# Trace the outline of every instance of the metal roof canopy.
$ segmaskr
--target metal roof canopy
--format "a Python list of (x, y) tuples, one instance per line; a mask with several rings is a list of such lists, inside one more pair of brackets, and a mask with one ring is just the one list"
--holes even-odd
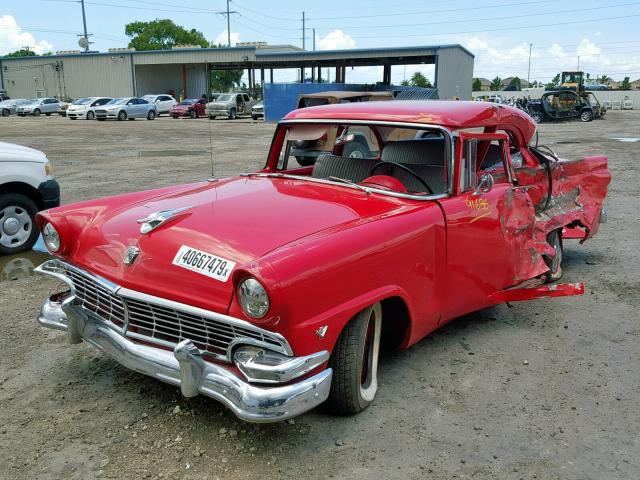
[[(382, 84), (391, 84), (391, 65), (434, 64), (435, 68), (434, 84), (439, 91), (440, 98), (471, 98), (471, 90), (474, 55), (462, 45), (449, 45), (421, 46), (383, 48), (312, 51), (296, 51), (291, 46), (292, 51), (277, 51), (267, 48), (262, 49), (254, 46), (223, 48), (179, 48), (168, 50), (141, 51), (123, 50), (104, 52), (76, 53), (65, 53), (58, 55), (9, 58), (0, 56), (0, 65), (5, 66), (18, 61), (17, 65), (39, 64), (44, 61), (71, 60), (78, 64), (78, 69), (87, 62), (87, 68), (97, 73), (96, 65), (125, 58), (131, 66), (129, 76), (134, 80), (133, 93), (136, 91), (135, 67), (139, 65), (171, 65), (206, 64), (208, 69), (245, 69), (249, 70), (250, 88), (254, 88), (256, 80), (255, 70), (261, 71), (261, 80), (268, 81), (264, 77), (264, 70), (300, 68), (302, 79), (304, 74), (303, 69), (312, 68), (312, 80), (317, 69), (331, 67), (336, 67), (336, 83), (345, 83), (345, 67), (370, 66), (384, 66)], [(92, 81), (83, 75), (85, 81)]]

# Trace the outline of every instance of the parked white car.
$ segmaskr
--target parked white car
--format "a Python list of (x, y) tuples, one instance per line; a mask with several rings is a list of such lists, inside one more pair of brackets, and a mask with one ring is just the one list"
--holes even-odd
[(5, 100), (0, 102), (0, 111), (2, 116), (5, 117), (16, 113), (19, 106), (27, 104), (31, 102), (30, 100), (26, 99), (11, 99)]
[(105, 105), (113, 99), (110, 97), (88, 97), (76, 99), (66, 108), (66, 116), (72, 120), (83, 119), (91, 120), (95, 119), (95, 109)]
[(20, 116), (32, 115), (37, 116), (44, 114), (48, 116), (53, 113), (57, 113), (59, 105), (59, 101), (54, 98), (34, 98), (28, 104), (20, 105), (17, 109), (17, 115)]
[(114, 99), (102, 107), (96, 108), (95, 113), (97, 120), (103, 121), (107, 119), (127, 120), (133, 120), (136, 118), (145, 118), (149, 120), (154, 120), (156, 116), (156, 104), (140, 98), (130, 97)]
[(35, 224), (35, 216), (38, 211), (58, 206), (60, 202), (60, 188), (52, 173), (52, 168), (44, 152), (22, 146), (8, 143), (0, 142), (0, 254), (11, 254), (30, 249), (38, 239), (38, 230)]
[(147, 101), (156, 105), (156, 112), (158, 116), (164, 113), (169, 114), (170, 110), (173, 106), (178, 104), (177, 100), (172, 96), (165, 94), (150, 94), (140, 97)]

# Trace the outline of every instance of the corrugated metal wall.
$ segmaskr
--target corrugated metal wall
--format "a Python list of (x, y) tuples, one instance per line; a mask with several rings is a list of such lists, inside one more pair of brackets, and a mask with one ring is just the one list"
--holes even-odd
[(4, 83), (8, 94), (13, 98), (32, 98), (38, 96), (53, 96), (61, 98), (76, 98), (93, 95), (118, 96), (133, 95), (133, 86), (131, 70), (131, 61), (129, 55), (112, 55), (114, 56), (74, 57), (41, 57), (33, 59), (2, 60), (2, 67)]
[(463, 50), (456, 48), (443, 48), (438, 51), (436, 67), (436, 86), (440, 99), (452, 99), (457, 97), (462, 100), (471, 100), (472, 81), (474, 62), (474, 58)]
[(182, 65), (135, 65), (137, 88), (138, 95), (168, 93), (173, 90), (178, 97), (182, 88)]
[(187, 87), (186, 98), (198, 98), (205, 94), (209, 91), (207, 79), (207, 72), (206, 65), (200, 64), (193, 64), (191, 65), (187, 65)]

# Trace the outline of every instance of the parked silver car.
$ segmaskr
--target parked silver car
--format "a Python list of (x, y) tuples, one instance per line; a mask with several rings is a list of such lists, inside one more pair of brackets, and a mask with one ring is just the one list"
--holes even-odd
[(252, 108), (251, 112), (251, 116), (253, 120), (256, 120), (260, 118), (264, 118), (264, 103), (265, 102), (261, 101), (259, 103), (255, 104)]
[(2, 116), (5, 117), (16, 113), (19, 106), (27, 104), (31, 102), (30, 100), (26, 99), (11, 99), (5, 100), (0, 102), (0, 111)]
[(95, 117), (95, 111), (96, 109), (105, 105), (114, 99), (110, 97), (87, 97), (77, 99), (68, 106), (66, 110), (66, 116), (72, 120), (81, 119), (93, 120)]
[(44, 114), (48, 116), (54, 113), (57, 113), (59, 105), (59, 101), (54, 98), (34, 98), (29, 103), (21, 105), (17, 108), (17, 115), (20, 116), (32, 115), (37, 116)]
[(166, 94), (150, 94), (140, 97), (143, 99), (151, 103), (156, 103), (156, 112), (158, 116), (164, 113), (168, 114), (173, 106), (179, 104), (173, 96)]
[(149, 120), (154, 120), (157, 114), (156, 105), (141, 98), (129, 97), (125, 97), (112, 100), (105, 105), (95, 110), (96, 119), (102, 121), (108, 119), (127, 120), (133, 120), (137, 118), (145, 118)]

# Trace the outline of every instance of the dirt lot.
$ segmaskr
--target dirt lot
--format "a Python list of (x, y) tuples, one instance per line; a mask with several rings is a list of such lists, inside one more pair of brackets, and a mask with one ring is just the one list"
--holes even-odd
[[(381, 387), (374, 405), (357, 417), (337, 418), (318, 410), (287, 423), (257, 426), (242, 423), (215, 402), (206, 398), (186, 399), (175, 388), (127, 370), (86, 345), (69, 346), (63, 333), (40, 329), (35, 320), (42, 299), (57, 286), (53, 281), (28, 275), (29, 264), (41, 261), (43, 254), (0, 259), (0, 455), (0, 478), (13, 479), (169, 478), (207, 479), (286, 478), (577, 479), (640, 479), (640, 327), (638, 323), (640, 222), (638, 205), (639, 143), (621, 142), (616, 137), (640, 137), (640, 112), (611, 112), (605, 121), (540, 126), (540, 139), (568, 159), (601, 152), (608, 155), (614, 178), (607, 203), (610, 220), (595, 238), (584, 245), (566, 242), (566, 281), (586, 281), (585, 296), (499, 306), (456, 320), (409, 350), (386, 354), (381, 361)], [(170, 120), (98, 123), (53, 117), (12, 118), (0, 119), (1, 140), (28, 145), (45, 151), (53, 163), (63, 191), (63, 203), (200, 179), (211, 175), (208, 120)], [(274, 126), (245, 120), (212, 122), (213, 154), (217, 176), (251, 170), (263, 164)]]

